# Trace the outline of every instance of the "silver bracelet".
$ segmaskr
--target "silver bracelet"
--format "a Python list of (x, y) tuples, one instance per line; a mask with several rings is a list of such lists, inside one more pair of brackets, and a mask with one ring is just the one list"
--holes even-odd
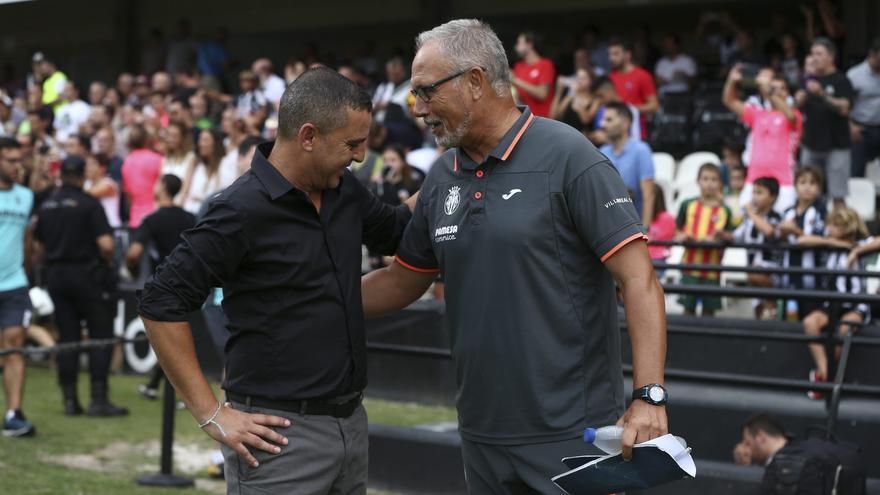
[(211, 416), (211, 417), (199, 425), (199, 428), (203, 429), (209, 425), (214, 424), (220, 432), (223, 437), (227, 436), (223, 427), (219, 423), (215, 421), (216, 417), (218, 416), (220, 412), (223, 404), (218, 401), (218, 407)]

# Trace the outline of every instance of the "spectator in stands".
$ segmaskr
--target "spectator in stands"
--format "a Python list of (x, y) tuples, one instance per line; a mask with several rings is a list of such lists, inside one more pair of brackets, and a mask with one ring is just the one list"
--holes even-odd
[(162, 156), (147, 147), (147, 141), (149, 137), (145, 128), (141, 125), (136, 125), (131, 128), (128, 137), (128, 146), (132, 151), (126, 158), (122, 167), (123, 189), (127, 196), (127, 200), (130, 207), (129, 226), (135, 228), (139, 226), (143, 218), (154, 210), (155, 206), (152, 191), (161, 172)]
[[(849, 263), (849, 249), (870, 244), (873, 240), (868, 234), (868, 230), (856, 211), (847, 207), (837, 207), (828, 216), (826, 236), (814, 235), (801, 235), (797, 241), (799, 245), (831, 248), (826, 255), (825, 268), (832, 270), (847, 270)], [(813, 311), (803, 320), (805, 334), (817, 336), (826, 330), (831, 319), (841, 324), (835, 329), (829, 330), (840, 336), (857, 332), (860, 326), (846, 323), (866, 324), (870, 317), (870, 308), (866, 303), (840, 302), (834, 315), (830, 313), (836, 309), (826, 302), (822, 307)], [(866, 277), (859, 276), (835, 275), (822, 277), (821, 289), (840, 293), (857, 294), (867, 294)], [(813, 383), (828, 381), (828, 357), (823, 343), (810, 343), (809, 348), (815, 367), (810, 371), (809, 378)], [(808, 395), (811, 399), (818, 400), (824, 398), (824, 393), (817, 391), (809, 391)], [(864, 271), (865, 267), (863, 262), (856, 260), (852, 269)], [(835, 350), (835, 359), (839, 359), (841, 350), (839, 346)]]
[(129, 103), (134, 91), (134, 76), (130, 73), (121, 73), (117, 78), (116, 90), (118, 91), (120, 98), (120, 104), (125, 104)]
[[(596, 113), (593, 126), (595, 130), (587, 136), (594, 145), (599, 146), (608, 143), (608, 138), (605, 133), (601, 128), (601, 123), (604, 116), (605, 109), (608, 104), (621, 101), (612, 81), (608, 78), (604, 76), (597, 78), (593, 86), (593, 94), (599, 103), (599, 107)], [(633, 118), (633, 121), (629, 131), (629, 138), (637, 140), (641, 139), (641, 128), (638, 109), (630, 104), (626, 104)]]
[(84, 159), (90, 154), (91, 148), (91, 142), (88, 136), (84, 134), (72, 134), (63, 143), (65, 156), (78, 156)]
[[(723, 141), (721, 148), (721, 159), (720, 168), (722, 173), (722, 177), (725, 188), (730, 188), (730, 171), (735, 168), (740, 168), (745, 169), (742, 159), (743, 153), (743, 145), (737, 140), (732, 138), (728, 138)], [(742, 186), (736, 190), (737, 196), (742, 188)]]
[(64, 103), (64, 98), (63, 94), (68, 77), (62, 71), (58, 70), (53, 61), (45, 57), (40, 51), (34, 54), (32, 61), (38, 66), (41, 83), (42, 95), (42, 104), (52, 107), (53, 111), (57, 112)]
[(245, 120), (252, 124), (255, 128), (260, 129), (268, 114), (268, 102), (265, 96), (259, 89), (259, 81), (256, 75), (249, 70), (244, 70), (239, 73), (239, 82), (240, 92), (235, 98), (236, 116)]
[[(43, 105), (36, 108), (31, 108), (28, 113), (28, 118), (26, 123), (29, 128), (29, 133), (32, 138), (32, 143), (35, 149), (43, 154), (59, 154), (58, 147), (56, 141), (53, 137), (53, 112), (50, 106)], [(44, 153), (42, 151), (44, 146), (47, 151)]]
[(193, 130), (202, 130), (211, 129), (214, 124), (208, 114), (208, 102), (204, 95), (198, 93), (190, 97), (189, 101), (193, 123)]
[(173, 175), (182, 180), (186, 177), (187, 172), (191, 167), (195, 160), (195, 154), (193, 151), (193, 144), (192, 133), (180, 123), (171, 123), (165, 131), (165, 155), (162, 162), (161, 171), (162, 175)]
[(423, 172), (407, 163), (405, 150), (400, 145), (388, 145), (383, 152), (382, 159), (385, 166), (382, 177), (378, 184), (377, 194), (382, 201), (393, 206), (400, 205), (418, 191), (425, 177)]
[[(784, 430), (768, 413), (756, 413), (748, 419), (742, 429), (742, 440), (737, 446), (734, 457), (738, 464), (754, 464), (762, 466), (768, 465), (779, 451), (785, 447), (789, 442)], [(773, 493), (773, 490), (760, 492), (763, 493)], [(737, 450), (741, 452), (737, 455)]]
[(93, 144), (92, 148), (95, 154), (103, 154), (110, 157), (110, 164), (108, 172), (109, 177), (119, 184), (122, 182), (122, 175), (121, 171), (124, 160), (116, 154), (115, 139), (113, 131), (110, 127), (101, 127), (95, 134), (93, 138)]
[[(196, 215), (196, 219), (201, 219), (207, 212), (211, 205), (211, 200), (242, 175), (249, 170), (257, 147), (263, 140), (256, 136), (246, 136), (240, 143), (235, 151), (235, 162), (230, 165), (221, 160), (221, 168), (225, 166), (231, 166), (231, 179), (227, 185), (221, 184), (222, 188), (211, 192), (206, 195), (206, 199), (202, 204)], [(214, 301), (219, 305), (221, 301)], [(231, 152), (226, 155), (229, 156)]]
[(225, 188), (235, 180), (235, 164), (231, 167), (224, 169), (220, 167), (224, 154), (222, 138), (216, 131), (210, 130), (200, 132), (197, 144), (197, 160), (193, 163), (188, 171), (183, 183), (180, 204), (188, 212), (196, 214), (210, 194)]
[(151, 78), (150, 88), (155, 93), (160, 93), (161, 95), (166, 97), (171, 95), (173, 87), (173, 82), (171, 76), (168, 72), (160, 71), (154, 73)]
[(759, 177), (774, 177), (780, 185), (779, 197), (774, 207), (777, 212), (783, 212), (795, 202), (795, 193), (793, 185), (793, 173), (796, 163), (795, 156), (803, 123), (803, 118), (799, 110), (789, 105), (787, 84), (781, 76), (773, 76), (769, 79), (759, 78), (757, 83), (769, 97), (771, 109), (745, 104), (737, 95), (737, 85), (743, 78), (742, 65), (738, 64), (730, 70), (723, 92), (723, 103), (752, 130), (751, 154), (745, 186), (740, 197), (742, 206), (750, 204), (753, 184)]
[(801, 61), (803, 56), (800, 42), (796, 36), (790, 32), (784, 32), (780, 38), (781, 50), (779, 57), (778, 63), (772, 64), (775, 70), (783, 76), (790, 88), (796, 87), (801, 83), (802, 71)]
[(880, 35), (872, 41), (865, 60), (848, 71), (847, 76), (854, 89), (856, 94), (850, 114), (850, 130), (852, 146), (851, 160), (852, 177), (864, 177), (866, 164), (873, 159), (880, 157)]
[(411, 86), (406, 63), (401, 55), (395, 55), (388, 60), (385, 65), (386, 81), (376, 88), (373, 98), (373, 105), (374, 119), (381, 124), (383, 124), (390, 105), (395, 105), (401, 109), (405, 117), (411, 119), (411, 113), (408, 104)]
[[(227, 35), (227, 30), (221, 27), (217, 29), (213, 38), (198, 45), (195, 65), (204, 78), (203, 82), (205, 87), (210, 89), (220, 91), (225, 85), (225, 76), (230, 64), (230, 57), (226, 47)], [(186, 67), (192, 67), (191, 64)]]
[(821, 166), (827, 179), (827, 192), (837, 205), (842, 205), (848, 191), (848, 179), (851, 173), (850, 138), (848, 120), (853, 95), (853, 88), (846, 76), (837, 71), (835, 61), (837, 46), (828, 38), (815, 38), (810, 51), (815, 75), (807, 77), (805, 88), (798, 90), (795, 96), (798, 107), (803, 111), (805, 119), (803, 142), (800, 156), (802, 165), (813, 164)]
[(101, 204), (110, 227), (117, 228), (121, 226), (120, 213), (120, 188), (118, 183), (108, 175), (111, 159), (106, 155), (98, 154), (86, 156), (85, 182), (84, 187), (85, 192), (98, 200)]
[(197, 41), (192, 34), (192, 27), (189, 19), (180, 19), (177, 26), (178, 32), (175, 38), (168, 46), (167, 57), (165, 66), (165, 70), (170, 74), (174, 74), (179, 70), (195, 66), (197, 53), (199, 45)]
[(308, 68), (302, 60), (295, 58), (291, 58), (286, 62), (284, 69), (284, 75), (285, 83), (289, 85), (291, 83), (303, 73)]
[(89, 105), (80, 99), (80, 94), (78, 89), (72, 81), (65, 81), (61, 95), (63, 103), (56, 107), (54, 126), (56, 133), (56, 139), (63, 142), (70, 135), (80, 132), (80, 126), (87, 122), (91, 109)]
[(608, 50), (611, 69), (610, 76), (616, 91), (624, 103), (631, 104), (639, 110), (639, 117), (641, 136), (648, 136), (646, 116), (655, 114), (659, 108), (659, 104), (653, 79), (650, 73), (644, 69), (632, 64), (632, 47), (620, 39), (613, 39), (609, 44)]
[[(663, 188), (656, 182), (652, 184), (654, 192), (653, 218), (648, 229), (648, 236), (650, 241), (673, 241), (676, 231), (676, 224), (675, 219), (667, 210)], [(649, 245), (648, 249), (651, 259), (655, 261), (666, 261), (670, 254), (670, 249), (666, 246)], [(662, 272), (658, 272), (658, 277), (662, 278)]]
[(599, 29), (594, 25), (587, 25), (584, 29), (581, 39), (581, 45), (588, 51), (591, 65), (596, 75), (599, 76), (607, 74), (609, 70), (608, 45), (601, 39)]
[(746, 168), (742, 166), (735, 166), (728, 169), (728, 186), (725, 191), (724, 201), (732, 213), (733, 217), (732, 222), (735, 227), (741, 223), (743, 210), (740, 200), (740, 196), (745, 184)]
[[(723, 192), (720, 171), (718, 167), (710, 162), (700, 167), (698, 174), (698, 181), (700, 188), (700, 196), (686, 200), (680, 205), (676, 222), (677, 230), (677, 240), (686, 242), (703, 241), (719, 241), (726, 238), (725, 233), (733, 230), (731, 212), (722, 199)], [(722, 307), (720, 297), (712, 296), (700, 296), (693, 294), (679, 298), (679, 302), (684, 306), (686, 315), (695, 315), (698, 299), (702, 301), (702, 316), (711, 316)], [(687, 264), (720, 264), (723, 256), (723, 249), (717, 248), (687, 247), (681, 261)], [(719, 271), (709, 271), (691, 270), (684, 273), (681, 280), (683, 284), (715, 286), (719, 285)]]
[(14, 106), (14, 102), (7, 94), (0, 92), (0, 137), (13, 137), (19, 126), (26, 118), (26, 113), (20, 109)]
[(107, 93), (107, 85), (99, 81), (94, 81), (89, 85), (88, 96), (88, 102), (91, 107), (102, 106)]
[(252, 65), (252, 71), (259, 77), (260, 83), (259, 88), (266, 98), (272, 107), (273, 113), (277, 112), (277, 108), (283, 93), (286, 88), (285, 80), (274, 73), (271, 60), (267, 58), (258, 58)]
[(677, 34), (667, 33), (663, 39), (663, 56), (657, 63), (655, 70), (658, 92), (662, 95), (669, 93), (686, 93), (692, 91), (697, 75), (697, 67), (693, 58), (681, 52), (681, 39)]
[(533, 114), (542, 117), (549, 117), (554, 96), (557, 73), (555, 66), (552, 61), (543, 55), (540, 36), (536, 33), (528, 31), (518, 34), (515, 50), (519, 60), (513, 65), (511, 79), (520, 101), (529, 107)]
[(737, 64), (750, 65), (759, 67), (765, 65), (764, 57), (756, 47), (754, 32), (749, 29), (741, 28), (736, 31), (735, 43), (736, 47), (729, 57), (727, 66), (731, 67)]
[(655, 189), (654, 188), (654, 168), (651, 148), (643, 141), (631, 139), (628, 134), (633, 119), (628, 107), (620, 102), (613, 102), (606, 105), (602, 123), (602, 129), (609, 140), (608, 144), (603, 145), (600, 150), (616, 167), (627, 188), (634, 193), (634, 204), (636, 211), (640, 213), (643, 224), (648, 226), (654, 217), (653, 210)]
[[(773, 244), (779, 240), (779, 234), (778, 227), (782, 219), (780, 214), (773, 209), (778, 197), (780, 188), (778, 181), (772, 177), (760, 177), (754, 181), (750, 202), (744, 206), (745, 216), (742, 222), (733, 233), (733, 238), (736, 242), (746, 244)], [(748, 266), (771, 268), (781, 266), (781, 261), (778, 252), (768, 249), (749, 249), (747, 253)], [(748, 273), (747, 278), (748, 285), (766, 288), (771, 288), (777, 285), (776, 281), (777, 275), (762, 273)], [(761, 302), (757, 302), (754, 308), (756, 318), (764, 320), (771, 320), (776, 318), (776, 303), (774, 299)]]
[[(789, 244), (795, 244), (800, 236), (820, 236), (824, 234), (825, 228), (826, 211), (824, 203), (820, 198), (823, 180), (821, 170), (814, 166), (804, 166), (797, 170), (795, 177), (795, 185), (797, 196), (797, 203), (783, 214), (783, 220), (780, 224), (780, 234), (786, 237)], [(787, 250), (783, 253), (784, 257), (783, 263), (785, 267), (815, 268), (818, 264), (818, 253), (814, 250)], [(788, 288), (797, 289), (816, 289), (816, 278), (812, 275), (791, 274), (785, 277), (785, 284)], [(801, 300), (797, 301), (799, 318), (802, 319), (818, 307), (814, 302)]]
[(561, 77), (555, 92), (553, 104), (551, 108), (551, 117), (564, 122), (587, 135), (594, 130), (595, 118), (600, 106), (599, 99), (592, 94), (591, 87), (593, 82), (591, 74), (587, 68), (578, 68), (574, 78), (567, 86)]

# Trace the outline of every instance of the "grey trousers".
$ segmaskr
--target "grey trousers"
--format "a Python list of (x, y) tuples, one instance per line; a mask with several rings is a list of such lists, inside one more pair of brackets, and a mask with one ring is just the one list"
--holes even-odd
[(255, 469), (239, 458), (238, 454), (227, 446), (222, 446), (225, 463), (224, 471), (227, 484), (227, 494), (243, 495), (256, 494), (323, 495), (344, 495), (365, 494), (367, 486), (368, 454), (367, 414), (362, 405), (349, 417), (340, 419), (331, 416), (303, 415), (286, 411), (255, 407), (248, 407), (241, 403), (230, 402), (236, 410), (274, 415), (290, 419), (291, 426), (275, 430), (289, 439), (288, 446), (282, 446), (281, 454), (272, 454), (250, 447), (250, 451), (261, 465)]
[(555, 442), (520, 445), (497, 445), (474, 442), (462, 439), (461, 444), (468, 493), (472, 495), (511, 495), (564, 494), (564, 492), (552, 482), (550, 478), (570, 470), (561, 462), (561, 458), (582, 455), (593, 455), (602, 453), (590, 445), (586, 444), (581, 438)]
[(835, 149), (828, 151), (821, 152), (813, 151), (803, 146), (801, 147), (800, 166), (811, 165), (818, 166), (823, 173), (828, 196), (833, 199), (844, 199), (848, 194), (848, 182), (851, 172), (851, 152), (849, 148)]

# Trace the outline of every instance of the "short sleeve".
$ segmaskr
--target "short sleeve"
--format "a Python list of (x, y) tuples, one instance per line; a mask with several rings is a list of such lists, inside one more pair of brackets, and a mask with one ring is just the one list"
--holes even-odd
[(656, 94), (656, 89), (653, 78), (649, 72), (644, 71), (642, 79), (641, 87), (642, 91), (642, 95), (645, 99)]
[(555, 67), (551, 61), (545, 60), (541, 68), (538, 80), (538, 84), (547, 84), (554, 85), (556, 78), (556, 71)]
[[(411, 220), (405, 231), (398, 250), (397, 261), (405, 267), (411, 270), (424, 273), (439, 272), (439, 264), (435, 255), (428, 230), (427, 216), (428, 212), (424, 196), (420, 196)], [(424, 187), (423, 193), (428, 191)]]
[(604, 160), (591, 166), (565, 187), (564, 195), (572, 221), (580, 237), (603, 262), (625, 245), (636, 239), (647, 239), (642, 225), (624, 184), (618, 172), (608, 161)]
[(145, 246), (149, 245), (153, 237), (153, 233), (151, 227), (153, 218), (151, 214), (150, 216), (145, 217), (137, 229), (134, 234), (134, 241), (135, 241)]
[(845, 98), (851, 101), (855, 98), (856, 94), (854, 89), (849, 79), (845, 76), (841, 75), (839, 79), (839, 83), (836, 89), (837, 93), (835, 96), (839, 98)]

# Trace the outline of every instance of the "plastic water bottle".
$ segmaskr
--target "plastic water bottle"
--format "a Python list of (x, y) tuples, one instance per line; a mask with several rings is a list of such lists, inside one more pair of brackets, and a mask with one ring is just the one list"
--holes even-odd
[(788, 300), (786, 303), (786, 320), (790, 322), (799, 322), (799, 317), (798, 304), (796, 300)]
[[(585, 428), (583, 436), (584, 442), (592, 444), (606, 453), (614, 455), (618, 454), (622, 451), (621, 444), (621, 440), (624, 430), (624, 426), (614, 425), (597, 428)], [(683, 448), (687, 448), (687, 443), (683, 438), (676, 436), (676, 438)]]

